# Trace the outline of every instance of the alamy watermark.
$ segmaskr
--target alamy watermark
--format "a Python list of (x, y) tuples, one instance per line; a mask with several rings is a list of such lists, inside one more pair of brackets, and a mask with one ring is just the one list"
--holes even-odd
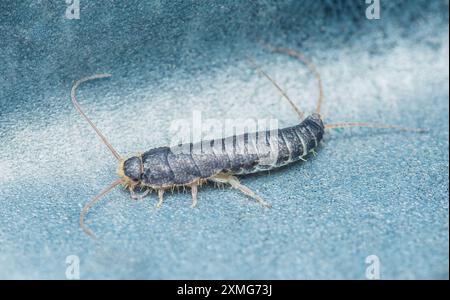
[(80, 0), (65, 0), (65, 2), (67, 5), (65, 12), (65, 18), (68, 19), (80, 19)]
[(79, 279), (80, 279), (80, 260), (78, 256), (76, 255), (68, 255), (65, 260), (66, 265), (66, 269), (65, 273), (66, 279), (74, 280)]
[(372, 280), (376, 279), (380, 279), (380, 260), (378, 256), (376, 255), (370, 255), (366, 257), (365, 262), (368, 266), (366, 269), (365, 275), (367, 279), (371, 279)]
[(219, 154), (227, 154), (234, 153), (238, 155), (243, 155), (254, 154), (259, 156), (259, 161), (261, 165), (272, 165), (278, 160), (278, 119), (227, 119), (223, 122), (217, 119), (203, 119), (201, 111), (194, 110), (192, 114), (192, 120), (186, 119), (181, 119), (172, 121), (169, 128), (171, 138), (170, 147), (173, 153), (198, 154), (206, 154), (210, 153)]
[(380, 4), (380, 0), (365, 0), (365, 2), (367, 5), (365, 13), (367, 19), (372, 20), (379, 20), (381, 17), (381, 13), (380, 8), (381, 10)]

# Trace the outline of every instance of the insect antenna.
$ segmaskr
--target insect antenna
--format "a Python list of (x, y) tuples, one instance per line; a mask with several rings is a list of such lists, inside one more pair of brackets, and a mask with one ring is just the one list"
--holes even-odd
[(91, 76), (80, 79), (80, 80), (76, 81), (71, 90), (71, 98), (74, 105), (77, 110), (85, 119), (95, 131), (102, 141), (109, 149), (116, 159), (120, 161), (121, 157), (117, 151), (111, 145), (106, 138), (96, 126), (87, 116), (82, 109), (78, 102), (76, 98), (76, 89), (83, 83), (91, 80), (111, 77), (111, 75), (109, 74), (98, 74)]
[[(297, 51), (291, 49), (278, 47), (274, 47), (270, 45), (265, 44), (263, 46), (273, 52), (281, 53), (296, 58), (305, 64), (309, 70), (313, 73), (317, 80), (319, 91), (319, 95), (317, 100), (316, 113), (320, 114), (323, 98), (323, 89), (321, 77), (315, 65), (309, 60), (301, 53)], [(344, 123), (329, 124), (325, 125), (325, 128), (330, 129), (357, 127), (375, 128), (394, 129), (402, 131), (418, 132), (419, 133), (425, 132), (428, 130), (417, 128), (409, 128), (393, 125), (373, 123), (361, 122), (342, 122)]]
[(247, 57), (248, 60), (254, 67), (256, 69), (272, 83), (281, 94), (290, 104), (295, 111), (299, 116), (302, 121), (304, 117), (304, 114), (298, 107), (289, 97), (279, 85), (263, 70), (254, 62), (254, 60), (249, 57)]
[(299, 60), (306, 65), (306, 66), (314, 75), (316, 77), (319, 91), (319, 95), (317, 101), (316, 109), (316, 113), (320, 114), (323, 97), (324, 93), (323, 94), (323, 89), (321, 77), (315, 65), (309, 60), (301, 53), (292, 49), (276, 47), (270, 46), (272, 45), (265, 44), (263, 46), (273, 52), (281, 53), (295, 58)]
[(115, 187), (123, 182), (123, 179), (118, 179), (115, 181), (110, 185), (102, 191), (89, 202), (84, 206), (80, 215), (80, 226), (86, 234), (92, 237), (92, 238), (96, 238), (94, 234), (90, 229), (85, 226), (84, 221), (85, 216), (88, 212), (91, 207), (100, 200), (103, 196), (109, 192)]
[(343, 122), (341, 123), (329, 124), (325, 125), (326, 130), (327, 129), (336, 129), (340, 128), (359, 127), (371, 128), (390, 129), (395, 129), (401, 131), (405, 131), (421, 133), (427, 132), (427, 130), (426, 129), (416, 128), (411, 128), (394, 125), (382, 124), (377, 123), (357, 122)]

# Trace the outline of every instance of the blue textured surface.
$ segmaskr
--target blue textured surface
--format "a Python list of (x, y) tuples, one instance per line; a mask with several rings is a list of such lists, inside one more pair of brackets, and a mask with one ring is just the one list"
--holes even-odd
[[(382, 2), (381, 21), (365, 19), (363, 1), (247, 1), (100, 1), (81, 1), (81, 20), (64, 19), (65, 1), (0, 1), (0, 278), (65, 278), (65, 257), (74, 254), (80, 257), (81, 278), (365, 278), (365, 257), (374, 254), (380, 258), (382, 278), (448, 278), (449, 268), (449, 130), (448, 1), (395, 1), (395, 5)], [(302, 50), (315, 61), (322, 75), (325, 88), (323, 113), (327, 122), (360, 120), (429, 128), (426, 134), (365, 130), (346, 130), (328, 135), (317, 156), (275, 172), (246, 177), (242, 181), (273, 204), (272, 210), (264, 209), (235, 191), (205, 187), (200, 190), (198, 209), (191, 210), (189, 194), (169, 194), (162, 209), (155, 209), (155, 194), (141, 202), (131, 201), (127, 192), (116, 189), (88, 214), (87, 222), (100, 238), (95, 242), (83, 234), (78, 225), (79, 212), (83, 204), (116, 178), (116, 161), (71, 106), (69, 92), (73, 80), (99, 72), (110, 72), (114, 77), (84, 85), (79, 92), (80, 102), (120, 153), (133, 153), (170, 143), (170, 122), (183, 118), (189, 119), (193, 109), (201, 110), (205, 118), (278, 118), (283, 126), (295, 124), (296, 116), (267, 81), (259, 76), (244, 59), (249, 54), (269, 72), (300, 106), (311, 112), (317, 92), (314, 80), (296, 60), (262, 51), (260, 41)]]

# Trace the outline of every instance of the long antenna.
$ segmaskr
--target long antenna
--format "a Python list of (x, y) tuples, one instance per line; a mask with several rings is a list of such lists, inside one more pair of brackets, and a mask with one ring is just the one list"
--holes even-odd
[(83, 207), (82, 211), (80, 215), (80, 225), (83, 230), (85, 233), (93, 238), (96, 238), (94, 234), (84, 223), (84, 218), (85, 216), (88, 212), (91, 207), (100, 200), (103, 196), (109, 192), (115, 187), (123, 182), (123, 179), (118, 179), (115, 181), (110, 185), (102, 191)]
[(75, 107), (78, 111), (85, 119), (91, 126), (95, 131), (102, 141), (109, 149), (116, 159), (120, 161), (121, 157), (117, 151), (111, 145), (106, 138), (96, 126), (87, 116), (82, 109), (78, 102), (76, 98), (76, 89), (83, 83), (91, 80), (111, 77), (111, 74), (97, 74), (95, 75), (83, 78), (77, 81), (76, 81), (71, 90), (71, 98), (73, 103)]
[(271, 51), (286, 54), (290, 56), (298, 59), (306, 65), (309, 70), (313, 73), (317, 80), (318, 84), (319, 91), (319, 95), (317, 100), (316, 113), (320, 114), (323, 97), (323, 90), (321, 77), (315, 65), (302, 54), (299, 52), (291, 49), (278, 47), (274, 47), (266, 44), (267, 45), (263, 45)]
[(299, 116), (302, 121), (304, 117), (304, 114), (298, 107), (289, 97), (279, 85), (263, 70), (254, 62), (254, 60), (249, 57), (247, 57), (248, 61), (264, 76), (274, 85), (281, 94), (290, 104), (295, 111)]
[(416, 132), (420, 133), (427, 132), (427, 130), (426, 129), (416, 128), (410, 128), (393, 125), (383, 124), (374, 123), (358, 122), (343, 122), (341, 123), (329, 124), (325, 125), (326, 130), (327, 129), (336, 129), (340, 128), (359, 127), (373, 128), (388, 129), (396, 129), (402, 131)]

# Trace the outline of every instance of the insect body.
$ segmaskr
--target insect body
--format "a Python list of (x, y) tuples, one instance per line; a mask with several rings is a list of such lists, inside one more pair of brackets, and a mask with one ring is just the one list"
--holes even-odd
[[(83, 111), (77, 101), (75, 93), (78, 86), (82, 83), (89, 80), (109, 77), (109, 74), (99, 74), (79, 80), (72, 86), (71, 96), (73, 104), (80, 113), (88, 122), (119, 162), (118, 174), (120, 178), (114, 182), (88, 203), (84, 207), (80, 216), (80, 225), (87, 234), (93, 236), (92, 232), (84, 225), (84, 217), (90, 208), (115, 186), (122, 184), (130, 190), (132, 198), (143, 198), (152, 190), (157, 191), (159, 199), (156, 207), (162, 206), (164, 192), (175, 187), (190, 187), (192, 195), (192, 207), (197, 206), (197, 198), (198, 186), (209, 181), (222, 184), (228, 184), (267, 207), (271, 205), (240, 182), (236, 176), (274, 169), (299, 160), (304, 160), (307, 155), (318, 147), (326, 129), (351, 127), (395, 128), (401, 130), (421, 132), (421, 129), (412, 129), (395, 126), (369, 123), (340, 123), (324, 125), (320, 112), (323, 94), (320, 76), (314, 65), (307, 60), (299, 53), (289, 49), (277, 48), (271, 50), (289, 55), (301, 60), (317, 78), (320, 92), (317, 103), (316, 112), (303, 119), (303, 113), (269, 75), (258, 68), (259, 72), (269, 79), (291, 105), (302, 121), (297, 125), (277, 130), (270, 130), (231, 136), (226, 138), (179, 145), (175, 147), (160, 147), (123, 159)], [(138, 188), (145, 191), (139, 195), (134, 191)]]
[[(324, 133), (324, 126), (319, 114), (313, 114), (298, 125), (273, 131), (262, 131), (254, 133), (252, 137), (246, 134), (194, 144), (180, 145), (179, 147), (189, 151), (174, 151), (169, 147), (163, 147), (152, 149), (142, 154), (128, 158), (119, 166), (119, 175), (124, 178), (128, 185), (143, 185), (155, 189), (166, 188), (178, 185), (188, 185), (194, 182), (209, 179), (220, 173), (240, 175), (270, 170), (301, 159), (318, 146)], [(277, 158), (270, 164), (266, 163), (273, 148), (276, 148)]]

